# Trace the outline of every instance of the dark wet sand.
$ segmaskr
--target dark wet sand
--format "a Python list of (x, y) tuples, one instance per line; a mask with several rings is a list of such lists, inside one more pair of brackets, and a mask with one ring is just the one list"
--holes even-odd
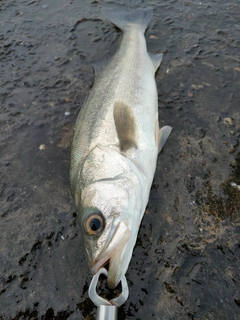
[[(129, 299), (119, 311), (119, 319), (159, 319), (163, 320), (208, 319), (239, 319), (240, 309), (240, 190), (229, 183), (240, 185), (240, 35), (240, 4), (238, 0), (182, 1), (129, 1), (130, 5), (143, 6), (150, 5), (154, 7), (154, 18), (146, 34), (149, 51), (164, 52), (164, 59), (156, 78), (158, 87), (160, 124), (170, 124), (174, 129), (159, 159), (148, 206), (139, 233), (138, 239), (127, 275), (130, 292)], [(70, 1), (2, 0), (0, 4), (0, 169), (0, 320), (41, 319), (96, 319), (96, 309), (88, 297), (87, 291), (91, 278), (83, 252), (75, 211), (69, 189), (69, 171), (70, 149), (75, 121), (81, 105), (93, 82), (94, 76), (91, 64), (117, 49), (122, 34), (110, 24), (99, 19), (102, 1)]]

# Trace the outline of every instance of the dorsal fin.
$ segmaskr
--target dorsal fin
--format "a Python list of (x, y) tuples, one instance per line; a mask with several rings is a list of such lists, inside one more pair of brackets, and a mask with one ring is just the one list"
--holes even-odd
[(106, 66), (110, 59), (111, 58), (107, 56), (101, 60), (96, 61), (92, 63), (92, 66), (94, 70), (95, 76), (96, 77), (104, 70)]
[(137, 133), (136, 122), (135, 117), (131, 109), (128, 105), (121, 101), (116, 101), (114, 105), (114, 108), (113, 113), (116, 129), (118, 136), (120, 144), (120, 147), (121, 151), (125, 151), (131, 148), (137, 148)]

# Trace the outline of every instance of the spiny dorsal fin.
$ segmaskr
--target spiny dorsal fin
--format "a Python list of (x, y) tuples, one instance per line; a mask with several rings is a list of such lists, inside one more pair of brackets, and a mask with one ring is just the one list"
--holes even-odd
[(118, 136), (120, 144), (120, 148), (123, 152), (129, 149), (134, 147), (137, 148), (137, 136), (136, 123), (134, 115), (132, 111), (128, 105), (123, 102), (119, 101), (117, 101), (114, 105), (114, 109), (113, 113), (116, 129)]

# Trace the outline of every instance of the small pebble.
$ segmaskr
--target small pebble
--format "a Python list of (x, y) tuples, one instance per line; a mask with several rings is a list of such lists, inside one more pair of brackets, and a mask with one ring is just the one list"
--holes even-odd
[(234, 182), (232, 182), (229, 184), (233, 187), (236, 187), (238, 185)]
[(41, 144), (39, 147), (39, 150), (45, 150), (46, 149), (46, 145), (45, 144)]
[(202, 89), (203, 87), (203, 85), (198, 85), (192, 84), (191, 87), (196, 90)]
[(53, 107), (55, 106), (55, 103), (52, 101), (51, 101), (47, 103), (49, 104), (47, 105), (51, 105), (49, 106)]
[(240, 192), (240, 185), (238, 185), (234, 182), (231, 182), (230, 185), (234, 188), (238, 189)]
[(229, 153), (234, 153), (236, 149), (236, 147), (231, 144), (230, 146)]
[(226, 118), (224, 118), (223, 121), (225, 125), (232, 125), (232, 119), (228, 117)]

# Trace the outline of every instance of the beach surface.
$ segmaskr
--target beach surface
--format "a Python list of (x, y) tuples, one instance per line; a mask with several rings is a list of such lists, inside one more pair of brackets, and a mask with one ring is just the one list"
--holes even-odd
[[(126, 275), (130, 293), (128, 300), (119, 310), (119, 319), (194, 320), (239, 319), (240, 309), (240, 84), (240, 0), (227, 1), (223, 0), (197, 1), (193, 0), (141, 1), (128, 1), (131, 7), (154, 7), (154, 17), (145, 34), (149, 52), (158, 53), (163, 52), (163, 62), (156, 76), (159, 98), (159, 116), (160, 126), (171, 125), (173, 130), (159, 157), (149, 201), (140, 229), (130, 266)], [(96, 319), (96, 308), (89, 298), (87, 290), (92, 278), (85, 257), (73, 201), (70, 194), (69, 179), (70, 153), (74, 127), (78, 113), (95, 80), (92, 63), (114, 54), (121, 40), (121, 32), (108, 22), (101, 20), (100, 9), (108, 1), (73, 1), (1, 0), (0, 5), (0, 320), (42, 319), (71, 320), (81, 319), (90, 320)], [(116, 3), (124, 5), (124, 0)]]

